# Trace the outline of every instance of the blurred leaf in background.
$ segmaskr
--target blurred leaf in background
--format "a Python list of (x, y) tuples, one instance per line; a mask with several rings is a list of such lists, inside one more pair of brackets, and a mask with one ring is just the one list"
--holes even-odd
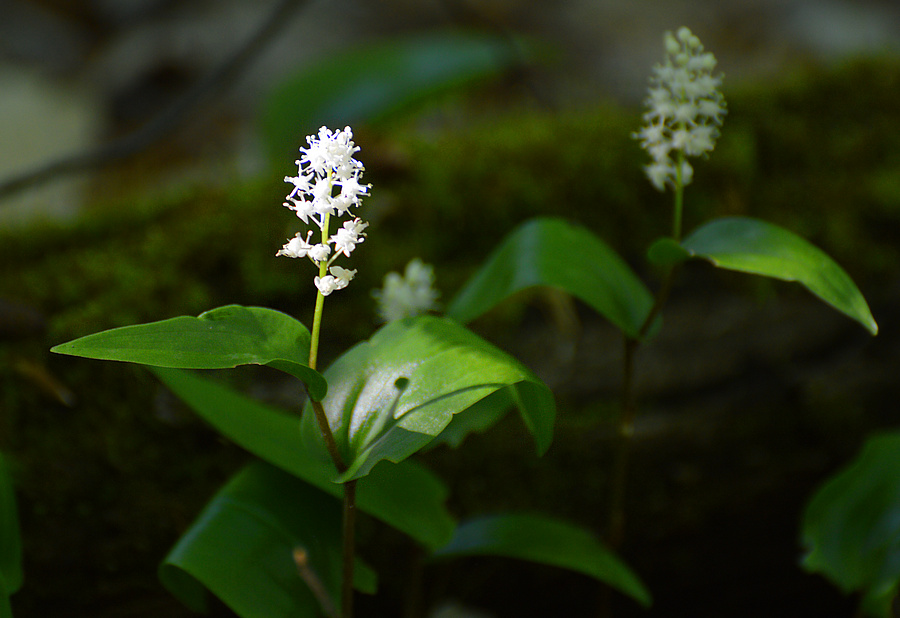
[(809, 501), (802, 524), (802, 541), (808, 552), (802, 563), (808, 571), (821, 573), (845, 592), (862, 592), (862, 614), (874, 616), (890, 616), (892, 603), (900, 582), (900, 433), (894, 432), (876, 436), (868, 440), (859, 456), (845, 468), (826, 482)]
[(507, 71), (523, 61), (525, 46), (518, 41), (475, 33), (450, 32), (396, 39), (354, 49), (304, 68), (275, 88), (264, 105), (261, 121), (263, 135), (273, 161), (280, 161), (290, 157), (305, 136), (322, 125), (338, 127), (363, 121), (374, 121), (443, 93)]

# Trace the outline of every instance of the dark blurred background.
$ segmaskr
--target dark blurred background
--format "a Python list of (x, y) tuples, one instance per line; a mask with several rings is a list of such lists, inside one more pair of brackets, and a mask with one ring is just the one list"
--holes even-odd
[[(140, 127), (227, 60), (281, 7), (283, 17), (235, 74), (231, 75), (180, 123), (177, 145), (183, 150), (170, 176), (153, 181), (178, 183), (191, 174), (210, 180), (257, 173), (264, 168), (255, 121), (264, 97), (287, 75), (351, 47), (412, 33), (432, 33), (452, 29), (472, 29), (501, 36), (526, 35), (546, 44), (553, 61), (528, 65), (528, 94), (555, 108), (567, 108), (606, 98), (631, 103), (641, 100), (650, 66), (660, 58), (661, 32), (685, 24), (693, 29), (717, 56), (730, 88), (746, 79), (766, 79), (798, 63), (833, 63), (855, 55), (896, 53), (900, 47), (900, 7), (890, 0), (795, 0), (663, 1), (572, 0), (551, 3), (508, 0), (466, 2), (461, 0), (297, 1), (46, 0), (42, 1), (4, 0), (0, 17), (0, 180)], [(51, 183), (44, 192), (4, 199), (0, 221), (16, 220), (36, 211), (68, 216), (84, 198), (79, 184)]]

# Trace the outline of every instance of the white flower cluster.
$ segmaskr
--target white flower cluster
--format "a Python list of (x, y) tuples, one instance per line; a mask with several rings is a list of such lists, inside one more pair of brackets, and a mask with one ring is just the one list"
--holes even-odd
[(712, 75), (717, 62), (712, 53), (705, 52), (700, 40), (686, 27), (682, 27), (675, 34), (665, 32), (666, 61), (654, 67), (646, 102), (648, 110), (643, 117), (647, 124), (633, 136), (641, 141), (641, 145), (652, 157), (653, 163), (645, 167), (645, 171), (653, 186), (662, 191), (667, 183), (673, 185), (680, 181), (682, 186), (691, 183), (694, 170), (684, 157), (704, 155), (713, 150), (726, 109), (724, 98), (719, 89), (722, 79), (721, 74)]
[(408, 263), (403, 276), (396, 272), (390, 272), (385, 276), (383, 288), (372, 292), (373, 297), (378, 301), (378, 313), (382, 321), (389, 322), (407, 317), (412, 317), (438, 308), (437, 300), (439, 293), (434, 287), (434, 275), (432, 266), (424, 264), (420, 259), (416, 258)]
[(297, 161), (298, 173), (296, 177), (285, 177), (285, 181), (294, 184), (283, 205), (291, 210), (306, 224), (313, 223), (321, 230), (321, 242), (314, 244), (309, 243), (314, 231), (310, 230), (305, 235), (298, 233), (275, 255), (296, 258), (307, 257), (320, 266), (325, 262), (329, 273), (315, 278), (315, 286), (325, 296), (336, 290), (346, 287), (357, 272), (330, 264), (340, 255), (349, 256), (356, 246), (365, 239), (364, 229), (369, 225), (357, 217), (344, 222), (342, 227), (329, 237), (329, 218), (343, 216), (359, 205), (362, 197), (368, 195), (369, 185), (359, 184), (365, 167), (352, 156), (360, 149), (353, 143), (351, 127), (334, 132), (322, 126), (317, 136), (307, 136), (308, 148), (300, 148), (301, 156)]

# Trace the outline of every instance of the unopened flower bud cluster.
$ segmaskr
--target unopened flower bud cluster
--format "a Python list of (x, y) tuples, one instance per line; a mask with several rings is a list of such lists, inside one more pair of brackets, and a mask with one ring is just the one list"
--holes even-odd
[(316, 136), (307, 137), (308, 148), (300, 148), (301, 157), (296, 162), (299, 171), (296, 177), (285, 176), (285, 181), (295, 186), (287, 196), (284, 205), (306, 224), (315, 225), (320, 231), (320, 241), (314, 244), (310, 241), (314, 230), (295, 234), (276, 255), (297, 258), (307, 257), (320, 267), (324, 262), (328, 273), (314, 278), (315, 286), (324, 296), (347, 286), (357, 271), (331, 265), (341, 255), (348, 257), (358, 244), (364, 241), (367, 224), (357, 217), (346, 220), (334, 234), (329, 235), (330, 219), (352, 214), (352, 209), (360, 205), (362, 197), (367, 196), (370, 186), (359, 183), (365, 168), (353, 155), (360, 150), (353, 141), (352, 130), (348, 126), (342, 131), (332, 131), (323, 126)]
[(420, 259), (416, 258), (408, 263), (403, 276), (396, 272), (390, 272), (385, 276), (383, 288), (372, 293), (378, 302), (378, 313), (382, 321), (389, 322), (407, 317), (412, 317), (438, 308), (437, 300), (439, 293), (434, 287), (434, 275), (432, 266), (424, 264)]
[(668, 31), (664, 36), (666, 58), (664, 63), (654, 67), (646, 102), (648, 110), (643, 117), (647, 124), (635, 135), (654, 160), (644, 169), (652, 184), (659, 190), (664, 190), (666, 185), (690, 184), (694, 170), (684, 157), (704, 155), (713, 150), (726, 109), (724, 98), (719, 90), (722, 79), (721, 74), (714, 75), (716, 60), (712, 53), (706, 52), (699, 39), (687, 27), (682, 27), (674, 34)]

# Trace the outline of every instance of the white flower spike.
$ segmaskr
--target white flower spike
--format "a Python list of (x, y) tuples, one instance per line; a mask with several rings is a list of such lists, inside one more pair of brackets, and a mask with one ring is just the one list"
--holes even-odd
[(674, 186), (680, 182), (682, 187), (692, 181), (693, 169), (684, 158), (706, 155), (713, 150), (722, 118), (727, 112), (724, 98), (719, 89), (722, 79), (721, 74), (712, 74), (717, 64), (713, 54), (705, 51), (699, 39), (687, 27), (682, 27), (674, 34), (668, 31), (664, 36), (666, 58), (664, 63), (653, 68), (646, 103), (648, 110), (643, 117), (647, 124), (633, 136), (641, 141), (641, 145), (651, 156), (653, 162), (644, 169), (652, 184), (662, 192), (667, 185)]
[(419, 315), (438, 308), (437, 300), (439, 293), (434, 287), (434, 278), (433, 267), (424, 263), (416, 257), (407, 265), (403, 276), (395, 272), (390, 272), (385, 276), (383, 288), (372, 292), (373, 297), (378, 301), (378, 311), (380, 319), (385, 322), (389, 322), (407, 317)]
[(357, 271), (330, 265), (341, 255), (348, 257), (358, 244), (364, 241), (367, 224), (357, 217), (346, 221), (334, 234), (329, 236), (330, 219), (344, 216), (361, 205), (362, 198), (368, 195), (370, 185), (360, 183), (365, 166), (353, 157), (360, 148), (354, 144), (351, 127), (336, 132), (322, 126), (316, 136), (307, 137), (308, 148), (300, 148), (301, 157), (296, 161), (298, 172), (296, 177), (286, 176), (284, 180), (294, 186), (286, 197), (284, 206), (293, 211), (304, 224), (314, 224), (321, 231), (321, 243), (310, 244), (311, 231), (296, 234), (275, 255), (296, 258), (307, 257), (322, 269), (328, 268), (330, 273), (315, 277), (315, 285), (322, 294), (327, 296), (335, 290), (346, 287)]

